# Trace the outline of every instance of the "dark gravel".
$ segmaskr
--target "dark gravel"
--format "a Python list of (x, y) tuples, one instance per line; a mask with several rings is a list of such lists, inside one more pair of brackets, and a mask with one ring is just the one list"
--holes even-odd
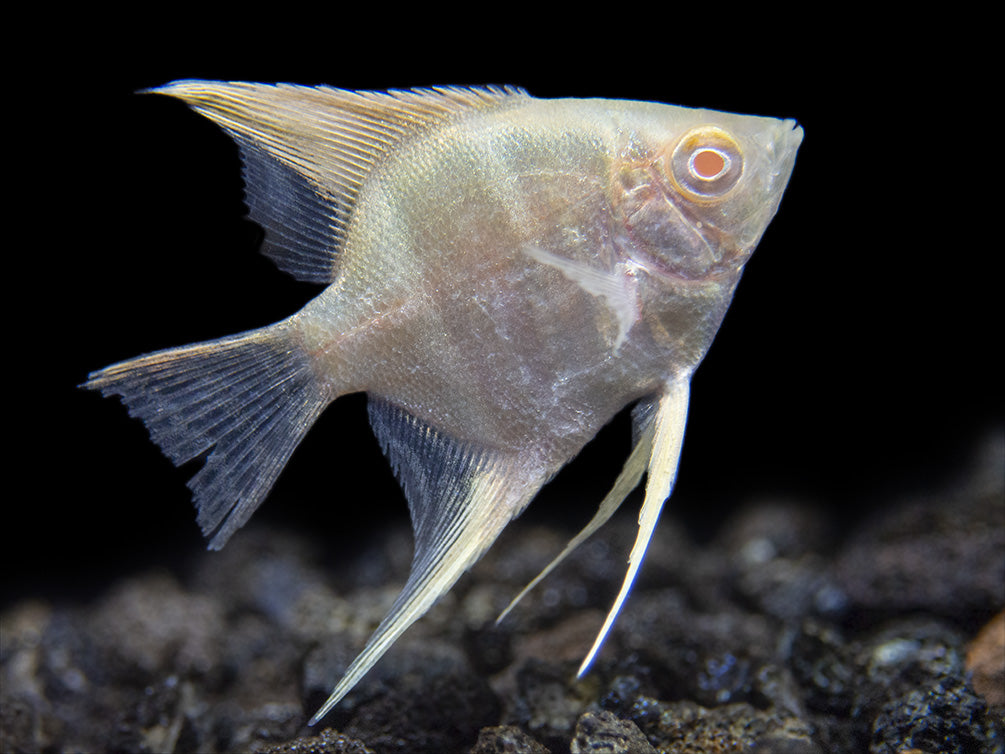
[(880, 501), (846, 526), (834, 526), (834, 511), (808, 501), (763, 500), (730, 514), (710, 539), (697, 540), (669, 513), (664, 517), (635, 591), (592, 671), (578, 681), (574, 673), (620, 583), (635, 528), (632, 514), (620, 516), (572, 557), (497, 626), (493, 620), (513, 595), (560, 549), (570, 532), (516, 522), (479, 565), (393, 648), (362, 683), (314, 730), (304, 725), (391, 603), (408, 570), (408, 533), (396, 529), (331, 574), (314, 540), (251, 526), (219, 553), (204, 553), (183, 570), (124, 574), (120, 582), (86, 605), (35, 598), (9, 605), (0, 616), (0, 751), (220, 752), (237, 750), (280, 753), (449, 752), (552, 754), (568, 752), (737, 752), (819, 754), (826, 752), (1003, 752), (1005, 651), (1005, 495), (1001, 443), (991, 446), (985, 463), (954, 488)]

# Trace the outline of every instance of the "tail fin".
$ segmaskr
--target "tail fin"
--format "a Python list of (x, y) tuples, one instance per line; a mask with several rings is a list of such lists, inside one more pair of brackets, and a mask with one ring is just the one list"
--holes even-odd
[(208, 547), (219, 550), (236, 530), (242, 526), (265, 498), (296, 446), (330, 400), (326, 391), (318, 384), (306, 353), (300, 348), (289, 322), (225, 338), (150, 354), (94, 372), (83, 386), (106, 395), (120, 395), (131, 416), (142, 419), (155, 442), (176, 466), (206, 454), (204, 466), (189, 481), (203, 534), (212, 538)]

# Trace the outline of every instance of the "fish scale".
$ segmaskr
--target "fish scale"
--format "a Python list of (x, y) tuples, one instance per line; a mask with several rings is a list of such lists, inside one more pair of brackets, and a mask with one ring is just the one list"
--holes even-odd
[(220, 549), (261, 504), (299, 442), (328, 404), (345, 393), (367, 392), (371, 425), (406, 494), (416, 538), (412, 569), (400, 596), (310, 723), (321, 719), (494, 541), (500, 532), (618, 411), (633, 403), (634, 446), (617, 480), (590, 522), (500, 616), (606, 520), (648, 473), (636, 540), (623, 584), (579, 672), (591, 664), (626, 599), (674, 479), (684, 432), (690, 380), (723, 319), (745, 263), (779, 206), (803, 133), (792, 121), (617, 100), (538, 100), (515, 88), (442, 88), (381, 93), (288, 85), (179, 81), (151, 91), (179, 98), (223, 127), (240, 145), (250, 217), (266, 229), (263, 252), (294, 277), (328, 286), (299, 312), (267, 328), (147, 355), (93, 372), (84, 387), (119, 396), (174, 464), (200, 458), (204, 465), (189, 481), (201, 526), (213, 549)]

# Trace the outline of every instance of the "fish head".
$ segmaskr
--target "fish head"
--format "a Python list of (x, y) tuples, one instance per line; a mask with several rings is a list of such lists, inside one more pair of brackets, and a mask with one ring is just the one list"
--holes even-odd
[(650, 275), (676, 284), (735, 280), (774, 215), (792, 171), (803, 132), (794, 121), (658, 105), (659, 111), (646, 113), (645, 127), (631, 129), (632, 146), (624, 150), (615, 162), (611, 182), (622, 257), (631, 260)]

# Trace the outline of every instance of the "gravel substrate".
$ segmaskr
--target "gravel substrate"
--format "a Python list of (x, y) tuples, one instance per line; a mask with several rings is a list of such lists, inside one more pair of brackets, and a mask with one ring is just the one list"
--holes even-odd
[(671, 513), (665, 514), (633, 594), (592, 671), (577, 681), (574, 674), (619, 586), (635, 528), (632, 512), (617, 518), (560, 567), (497, 626), (494, 617), (562, 546), (571, 532), (516, 521), (491, 551), (426, 617), (415, 624), (358, 687), (315, 729), (304, 725), (394, 599), (409, 567), (410, 533), (395, 527), (333, 572), (322, 563), (320, 540), (249, 526), (220, 553), (203, 553), (182, 570), (130, 573), (89, 605), (34, 597), (8, 606), (0, 616), (0, 749), (4, 752), (478, 752), (787, 752), (1005, 752), (1005, 500), (999, 444), (984, 465), (955, 488), (887, 500), (850, 526), (834, 527), (832, 511), (808, 501), (764, 500), (732, 512), (710, 541), (696, 541)]

